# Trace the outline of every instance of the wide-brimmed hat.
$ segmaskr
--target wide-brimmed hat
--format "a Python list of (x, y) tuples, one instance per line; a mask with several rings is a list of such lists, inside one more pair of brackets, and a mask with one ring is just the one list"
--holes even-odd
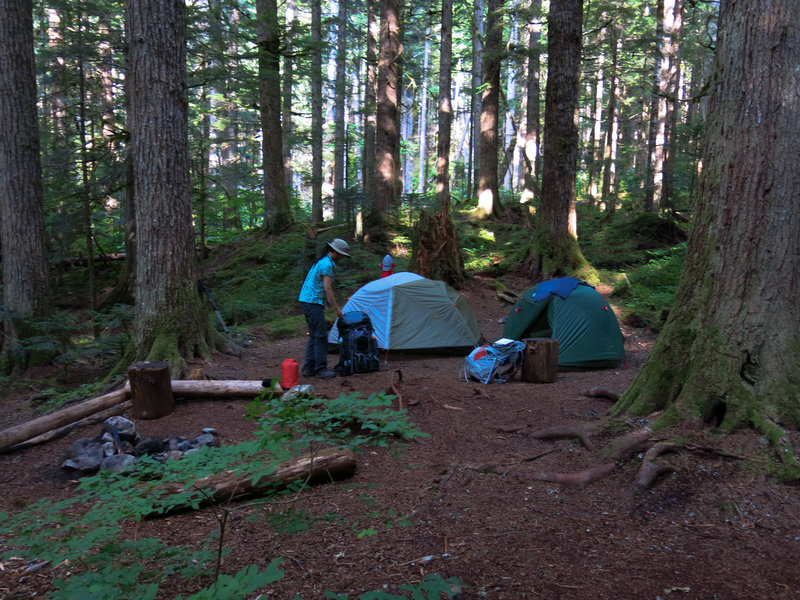
[(339, 238), (336, 238), (326, 244), (331, 248), (331, 249), (341, 255), (349, 257), (349, 245), (343, 240)]

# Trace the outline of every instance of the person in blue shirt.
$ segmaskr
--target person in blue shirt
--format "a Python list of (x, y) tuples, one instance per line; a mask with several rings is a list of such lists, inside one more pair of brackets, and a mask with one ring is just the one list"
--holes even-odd
[(324, 312), (326, 301), (338, 318), (342, 316), (342, 312), (336, 300), (332, 286), (337, 263), (343, 257), (349, 257), (349, 246), (344, 240), (337, 238), (327, 243), (327, 252), (310, 269), (305, 279), (299, 296), (299, 300), (308, 326), (309, 336), (305, 353), (305, 360), (301, 374), (306, 377), (331, 378), (337, 376), (336, 372), (327, 368), (327, 330)]

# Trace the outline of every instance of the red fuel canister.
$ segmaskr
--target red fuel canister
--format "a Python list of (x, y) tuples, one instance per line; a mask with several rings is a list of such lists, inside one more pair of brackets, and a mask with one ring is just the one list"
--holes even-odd
[(298, 364), (295, 359), (291, 358), (283, 361), (281, 368), (281, 386), (284, 390), (288, 390), (298, 384)]

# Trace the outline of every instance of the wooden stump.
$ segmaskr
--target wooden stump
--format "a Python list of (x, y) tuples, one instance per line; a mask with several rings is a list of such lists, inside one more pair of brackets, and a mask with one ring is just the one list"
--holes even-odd
[(549, 338), (527, 338), (523, 340), (526, 344), (524, 352), (521, 373), (520, 377), (522, 381), (534, 383), (548, 383), (556, 381), (558, 368), (558, 340)]
[(164, 362), (138, 362), (127, 368), (135, 418), (142, 419), (156, 419), (170, 414), (174, 411), (175, 403), (170, 380), (169, 365)]

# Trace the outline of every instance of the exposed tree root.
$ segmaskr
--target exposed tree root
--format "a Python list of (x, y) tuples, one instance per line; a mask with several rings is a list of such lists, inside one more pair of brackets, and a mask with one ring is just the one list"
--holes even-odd
[(611, 459), (617, 459), (635, 450), (644, 444), (652, 434), (652, 429), (648, 426), (646, 426), (613, 441), (601, 450), (601, 455), (606, 458)]
[(532, 479), (578, 485), (586, 485), (602, 478), (611, 473), (615, 467), (615, 463), (607, 463), (602, 465), (596, 466), (582, 471), (570, 473), (554, 472), (539, 472), (532, 475)]
[(588, 390), (581, 393), (581, 395), (589, 397), (599, 398), (606, 398), (614, 402), (620, 399), (621, 393), (610, 389), (610, 388), (600, 386), (596, 386), (591, 388)]
[(474, 471), (486, 473), (495, 472), (505, 472), (507, 467), (513, 466), (521, 463), (534, 461), (553, 452), (553, 450), (549, 450), (533, 455), (518, 455), (516, 454), (503, 456), (495, 462), (473, 463), (464, 463), (464, 467)]
[[(390, 389), (393, 394), (397, 396), (398, 404), (398, 410), (403, 410), (403, 398), (397, 386), (402, 380), (402, 371), (398, 369), (393, 372), (390, 387)], [(414, 401), (409, 401), (409, 406), (418, 404), (419, 400)]]
[(676, 450), (679, 447), (668, 443), (660, 442), (653, 445), (645, 454), (636, 481), (636, 488), (640, 490), (644, 490), (651, 487), (659, 476), (666, 473), (671, 473), (677, 470), (674, 466), (667, 462), (662, 460), (656, 460), (664, 453)]
[(530, 434), (530, 436), (536, 439), (543, 439), (578, 438), (584, 447), (591, 452), (596, 451), (596, 448), (589, 438), (586, 432), (582, 428), (571, 426), (555, 426), (539, 430)]

